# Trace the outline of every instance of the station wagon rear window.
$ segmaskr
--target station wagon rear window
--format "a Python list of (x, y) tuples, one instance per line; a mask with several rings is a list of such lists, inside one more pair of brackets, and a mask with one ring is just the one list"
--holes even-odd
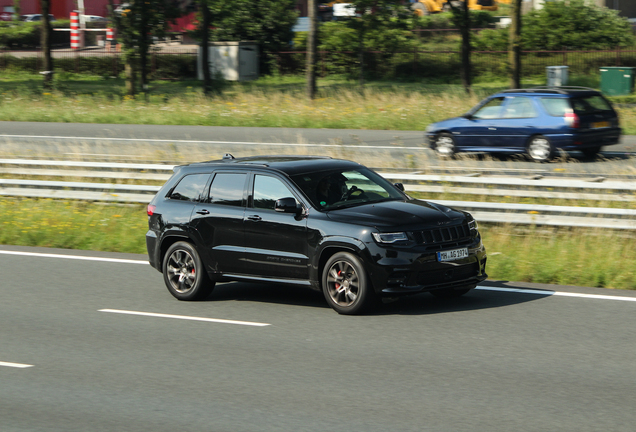
[(549, 115), (553, 116), (562, 117), (564, 116), (566, 112), (570, 112), (572, 108), (571, 107), (568, 99), (564, 98), (551, 98), (545, 97), (540, 99), (541, 103)]

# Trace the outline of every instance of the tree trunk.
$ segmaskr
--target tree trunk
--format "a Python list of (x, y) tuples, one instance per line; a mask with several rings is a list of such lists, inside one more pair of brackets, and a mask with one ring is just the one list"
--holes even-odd
[(446, 3), (451, 7), (455, 23), (459, 27), (462, 40), (460, 53), (462, 66), (460, 74), (463, 85), (466, 93), (470, 94), (472, 85), (471, 78), (472, 73), (471, 58), (471, 50), (472, 50), (470, 42), (471, 34), (471, 22), (468, 1), (463, 1), (460, 7), (453, 2)]
[(318, 22), (317, 21), (317, 5), (316, 0), (308, 0), (308, 13), (310, 25), (309, 33), (307, 41), (306, 72), (306, 90), (307, 98), (311, 100), (315, 99), (316, 87), (317, 41)]
[(49, 16), (50, 6), (49, 0), (41, 0), (41, 7), (43, 18), (42, 17), (41, 38), (41, 44), (43, 52), (44, 62), (43, 67), (44, 71), (42, 72), (44, 76), (43, 87), (48, 90), (52, 89), (53, 85), (53, 66), (51, 52), (51, 28)]
[(462, 47), (461, 51), (462, 63), (462, 74), (461, 72), (462, 83), (466, 92), (470, 94), (471, 90), (471, 75), (472, 71), (471, 62), (471, 46), (470, 42), (471, 34), (471, 25), (470, 14), (467, 0), (463, 4), (463, 24), (461, 28), (462, 38)]
[(210, 12), (207, 0), (200, 0), (200, 10), (202, 15), (201, 30), (202, 37), (201, 42), (201, 58), (203, 78), (203, 90), (205, 95), (209, 95), (212, 90), (212, 79), (210, 71), (209, 48), (209, 30), (211, 17), (210, 16)]
[(521, 87), (521, 16), (522, 0), (513, 0), (511, 6), (512, 4), (511, 20), (509, 38), (509, 53), (508, 51), (510, 76), (510, 87), (516, 89)]
[(135, 97), (135, 74), (134, 61), (134, 56), (128, 53), (125, 57), (125, 66), (124, 66), (126, 86), (126, 92), (128, 96)]
[(359, 84), (361, 88), (364, 86), (364, 31), (360, 30), (359, 33)]

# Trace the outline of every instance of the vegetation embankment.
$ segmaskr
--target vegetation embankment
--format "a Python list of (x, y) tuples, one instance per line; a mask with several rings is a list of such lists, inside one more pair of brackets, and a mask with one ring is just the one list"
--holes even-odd
[[(0, 72), (0, 119), (7, 121), (37, 121), (94, 123), (277, 127), (406, 130), (423, 130), (430, 123), (465, 112), (484, 97), (507, 86), (506, 82), (493, 79), (475, 83), (473, 95), (467, 96), (459, 84), (377, 81), (367, 83), (362, 90), (353, 82), (341, 77), (318, 80), (318, 98), (311, 103), (304, 98), (305, 85), (303, 77), (264, 77), (254, 82), (242, 83), (226, 83), (222, 93), (208, 97), (203, 95), (198, 81), (154, 81), (148, 94), (133, 99), (126, 95), (123, 80), (117, 78), (105, 79), (101, 77), (61, 73), (56, 76), (56, 90), (42, 92), (39, 76), (21, 73)], [(636, 134), (636, 108), (628, 96), (615, 100), (626, 103), (618, 108), (625, 134)], [(594, 86), (599, 82), (593, 77), (573, 77), (572, 84)], [(539, 77), (527, 84), (541, 84), (543, 78)]]
[[(635, 233), (622, 231), (572, 228), (554, 228), (482, 224), (480, 229), (488, 252), (488, 272), (490, 279), (627, 289), (636, 289), (636, 250), (633, 246)], [(0, 244), (5, 244), (137, 253), (142, 254), (146, 253), (144, 233), (147, 229), (147, 218), (144, 205), (106, 205), (73, 201), (57, 201), (46, 199), (0, 198), (0, 212), (3, 216), (0, 232)]]

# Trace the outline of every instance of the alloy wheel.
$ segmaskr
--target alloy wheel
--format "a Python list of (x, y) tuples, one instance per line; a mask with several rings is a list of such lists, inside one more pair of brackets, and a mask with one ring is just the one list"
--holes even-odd
[(342, 307), (347, 307), (352, 305), (357, 299), (360, 292), (360, 281), (357, 273), (354, 267), (348, 261), (335, 261), (329, 269), (327, 280), (327, 288), (329, 295), (334, 303)]
[(173, 289), (177, 292), (183, 294), (189, 292), (194, 287), (196, 280), (196, 269), (195, 260), (189, 252), (182, 249), (176, 249), (170, 256), (167, 263), (168, 279)]

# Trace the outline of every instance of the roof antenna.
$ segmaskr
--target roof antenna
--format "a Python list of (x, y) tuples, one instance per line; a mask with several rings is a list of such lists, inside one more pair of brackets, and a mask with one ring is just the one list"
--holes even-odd
[(232, 154), (228, 153), (226, 153), (222, 158), (222, 160), (226, 160), (235, 159), (235, 158)]

